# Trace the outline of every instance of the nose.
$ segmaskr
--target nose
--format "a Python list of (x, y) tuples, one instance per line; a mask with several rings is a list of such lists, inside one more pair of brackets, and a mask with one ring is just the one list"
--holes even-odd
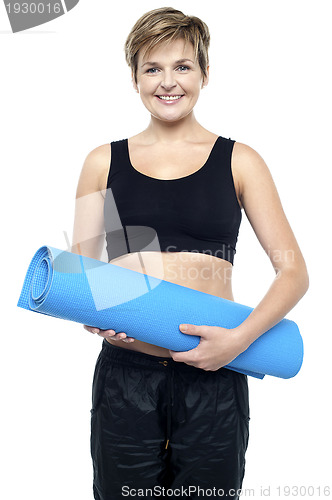
[(163, 78), (161, 84), (162, 87), (166, 89), (164, 90), (169, 90), (177, 85), (174, 77), (174, 72), (171, 70), (165, 70), (163, 74)]

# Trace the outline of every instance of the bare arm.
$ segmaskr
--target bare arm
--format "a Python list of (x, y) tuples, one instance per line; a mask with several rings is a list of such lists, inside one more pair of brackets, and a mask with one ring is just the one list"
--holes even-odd
[(250, 223), (261, 245), (269, 257), (276, 274), (275, 278), (266, 294), (246, 320), (236, 329), (242, 340), (243, 344), (246, 348), (263, 333), (280, 321), (291, 310), (307, 291), (309, 284), (308, 275), (304, 259), (283, 210), (274, 182), (267, 166), (259, 154), (251, 148), (243, 144), (235, 143), (232, 161), (239, 180), (241, 202)]
[(110, 145), (103, 145), (90, 152), (86, 158), (80, 175), (76, 192), (75, 213), (72, 247), (71, 251), (92, 258), (99, 259), (101, 255), (104, 238), (104, 221), (103, 214), (104, 200), (106, 185), (106, 179), (110, 157)]
[[(95, 149), (89, 153), (85, 160), (79, 179), (76, 193), (75, 214), (71, 252), (83, 255), (91, 258), (100, 259), (102, 251), (105, 235), (104, 222), (104, 198), (106, 191), (107, 178), (109, 170), (111, 151), (110, 145), (106, 144)], [(114, 330), (103, 330), (90, 326), (84, 325), (85, 329), (92, 333), (97, 333), (104, 338), (112, 338), (112, 340), (122, 340), (126, 342), (131, 342), (135, 340), (128, 337), (123, 331), (116, 334)]]

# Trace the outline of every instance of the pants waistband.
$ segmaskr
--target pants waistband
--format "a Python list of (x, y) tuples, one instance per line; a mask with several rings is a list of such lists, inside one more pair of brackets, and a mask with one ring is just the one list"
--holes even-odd
[(119, 362), (140, 365), (140, 366), (152, 369), (164, 369), (165, 367), (174, 368), (181, 371), (204, 372), (204, 370), (182, 362), (176, 362), (170, 357), (161, 357), (119, 347), (109, 343), (105, 338), (102, 345), (102, 355), (109, 359), (112, 359)]

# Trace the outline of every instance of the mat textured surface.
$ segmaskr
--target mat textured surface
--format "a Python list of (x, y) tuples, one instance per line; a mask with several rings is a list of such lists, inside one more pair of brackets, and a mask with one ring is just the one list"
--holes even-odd
[[(123, 331), (130, 337), (176, 351), (186, 351), (197, 347), (201, 337), (183, 334), (179, 329), (179, 325), (184, 323), (234, 328), (244, 321), (251, 312), (252, 308), (218, 297), (172, 283), (138, 272), (47, 246), (42, 246), (33, 257), (27, 271), (18, 303), (19, 307), (36, 312), (104, 329), (113, 329), (117, 332)], [(249, 348), (230, 363), (227, 368), (259, 378), (269, 375), (284, 378), (290, 378), (296, 375), (301, 368), (303, 357), (303, 342), (297, 324), (289, 319), (284, 319), (258, 338)]]

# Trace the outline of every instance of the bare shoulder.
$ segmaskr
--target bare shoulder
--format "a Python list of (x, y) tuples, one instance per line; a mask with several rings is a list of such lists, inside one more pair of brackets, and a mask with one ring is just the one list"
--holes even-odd
[(97, 161), (103, 160), (106, 155), (108, 158), (111, 150), (111, 146), (110, 143), (107, 143), (97, 147), (90, 151), (87, 157), (93, 159)]
[(90, 193), (98, 191), (101, 192), (106, 189), (107, 179), (111, 158), (111, 148), (110, 144), (105, 144), (95, 148), (87, 154), (81, 172), (77, 189), (77, 197), (83, 196)]
[(254, 149), (248, 145), (243, 143), (235, 142), (233, 147), (232, 162), (233, 166), (242, 173), (244, 174), (249, 171), (253, 172), (253, 170), (259, 171), (259, 169), (264, 170), (268, 168), (265, 162), (259, 153)]
[(268, 184), (272, 185), (273, 183), (272, 177), (269, 168), (260, 154), (254, 149), (248, 145), (243, 143), (235, 142), (234, 144), (232, 156), (232, 170), (239, 197), (243, 207), (244, 198), (246, 190), (251, 189), (255, 184), (256, 188), (260, 185), (262, 188)]
[(94, 176), (104, 174), (106, 170), (108, 172), (109, 167), (111, 158), (111, 144), (105, 144), (100, 146), (99, 146), (89, 152), (84, 162), (83, 169), (87, 170), (90, 174)]

